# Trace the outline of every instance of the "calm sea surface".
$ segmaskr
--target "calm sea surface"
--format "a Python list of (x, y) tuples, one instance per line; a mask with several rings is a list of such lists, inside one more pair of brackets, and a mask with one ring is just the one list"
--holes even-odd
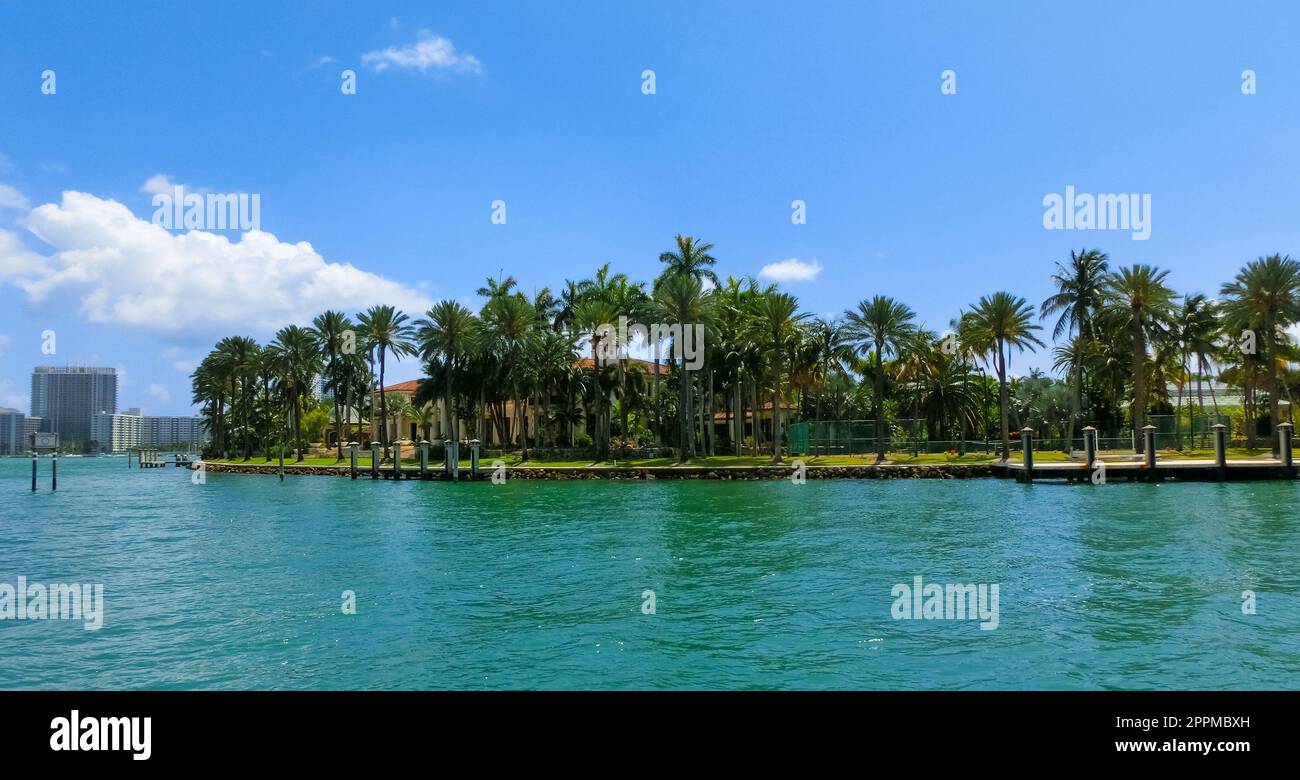
[[(1300, 483), (1023, 486), (1009, 481), (646, 482), (509, 482), (503, 486), (208, 474), (207, 485), (194, 485), (185, 470), (128, 470), (124, 459), (61, 459), (59, 492), (49, 493), (49, 459), (42, 460), (40, 492), (30, 493), (30, 461), (0, 458), (0, 582), (104, 583), (104, 628), (88, 633), (79, 621), (0, 621), (0, 688), (254, 688), (258, 689), (523, 688), (1300, 688)], [(972, 620), (893, 620), (891, 587), (920, 575), (926, 582), (999, 584), (999, 626), (987, 632)], [(1242, 614), (1244, 590), (1257, 593), (1257, 614)], [(342, 593), (356, 592), (356, 615), (342, 614)], [(655, 614), (643, 614), (643, 590), (655, 593)]]

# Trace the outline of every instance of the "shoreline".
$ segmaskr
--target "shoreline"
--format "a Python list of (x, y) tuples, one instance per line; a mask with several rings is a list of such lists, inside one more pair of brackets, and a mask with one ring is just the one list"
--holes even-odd
[[(1014, 479), (1019, 482), (1046, 480), (1091, 483), (1094, 472), (1081, 463), (1057, 463), (1032, 466), (1032, 479), (1027, 480), (1023, 464), (1011, 460), (1006, 463), (951, 464), (815, 465), (806, 467), (801, 475), (808, 480), (850, 479)], [(540, 465), (507, 467), (507, 479), (553, 480), (600, 479), (622, 481), (695, 480), (751, 481), (792, 479), (796, 474), (794, 465), (762, 466), (552, 466)], [(1222, 470), (1212, 461), (1180, 461), (1150, 469), (1141, 464), (1115, 463), (1106, 466), (1109, 481), (1144, 482), (1173, 481), (1291, 481), (1297, 478), (1295, 471), (1273, 461), (1231, 462)], [(398, 474), (390, 465), (373, 476), (369, 468), (357, 468), (357, 480), (381, 480), (452, 481), (440, 464), (432, 464), (423, 475), (417, 467), (403, 467)], [(203, 463), (207, 472), (218, 473), (276, 476), (280, 467), (275, 463)], [(348, 465), (284, 465), (284, 475), (348, 478), (352, 475)], [(485, 464), (475, 477), (468, 468), (460, 468), (457, 481), (489, 481), (494, 470)]]

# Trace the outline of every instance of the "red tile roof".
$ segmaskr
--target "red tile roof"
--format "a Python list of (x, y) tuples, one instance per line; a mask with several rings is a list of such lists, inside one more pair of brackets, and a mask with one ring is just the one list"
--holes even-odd
[(409, 392), (414, 393), (418, 388), (422, 380), (411, 380), (393, 385), (384, 388), (384, 392)]
[[(623, 358), (629, 363), (634, 363), (640, 365), (642, 369), (649, 374), (653, 375), (657, 367), (660, 376), (668, 375), (669, 371), (669, 365), (662, 363), (657, 365), (652, 361), (648, 361), (635, 358)], [(591, 357), (585, 357), (576, 361), (575, 365), (584, 369), (591, 369), (595, 363)]]

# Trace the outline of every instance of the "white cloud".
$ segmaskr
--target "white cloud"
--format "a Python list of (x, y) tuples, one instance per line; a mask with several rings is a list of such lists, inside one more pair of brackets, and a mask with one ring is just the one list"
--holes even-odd
[(82, 314), (93, 322), (125, 324), (174, 333), (195, 329), (203, 339), (221, 337), (230, 331), (269, 333), (288, 323), (306, 324), (324, 309), (358, 310), (376, 303), (388, 303), (412, 313), (424, 311), (432, 302), (425, 296), (402, 285), (346, 263), (328, 262), (308, 242), (285, 243), (269, 232), (247, 231), (235, 243), (225, 236), (197, 230), (176, 234), (137, 216), (119, 202), (76, 191), (65, 191), (59, 204), (44, 204), (31, 211), (26, 222), (30, 232), (52, 249), (50, 255), (28, 251), (13, 232), (0, 229), (0, 282), (12, 284), (27, 293), (29, 302), (39, 304), (56, 293), (78, 298)]
[(437, 36), (426, 30), (420, 30), (416, 42), (399, 48), (393, 46), (362, 54), (362, 63), (370, 66), (378, 73), (393, 67), (418, 70), (422, 73), (447, 70), (479, 73), (482, 65), (472, 54), (457, 52), (453, 43), (445, 37)]
[(12, 341), (11, 337), (6, 334), (0, 334), (0, 357), (3, 357)]
[(139, 192), (152, 195), (165, 194), (170, 196), (174, 194), (174, 188), (179, 185), (188, 193), (198, 193), (202, 194), (212, 192), (210, 188), (175, 182), (168, 174), (159, 173), (146, 180), (139, 188)]
[(11, 185), (0, 184), (0, 209), (8, 208), (9, 209), (26, 210), (30, 208), (30, 204), (27, 198), (19, 191)]
[(815, 279), (823, 269), (815, 258), (810, 262), (805, 262), (793, 257), (783, 261), (767, 264), (760, 271), (760, 276), (778, 281), (807, 281)]
[(198, 364), (198, 361), (190, 360), (177, 360), (172, 363), (173, 369), (182, 374), (187, 376), (193, 373)]
[(164, 403), (168, 403), (171, 399), (171, 395), (167, 388), (160, 384), (152, 383), (147, 386), (146, 392), (148, 395)]

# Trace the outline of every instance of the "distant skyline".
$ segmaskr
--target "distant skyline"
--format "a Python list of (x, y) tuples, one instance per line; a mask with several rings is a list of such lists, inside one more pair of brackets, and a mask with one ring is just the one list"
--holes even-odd
[[(1087, 6), (820, 4), (816, 7), (666, 3), (632, 9), (592, 3), (488, 9), (478, 4), (290, 5), (233, 2), (218, 6), (0, 6), (0, 283), (0, 406), (30, 409), (28, 376), (36, 365), (97, 365), (117, 368), (120, 398), (153, 414), (192, 414), (188, 374), (216, 340), (246, 334), (264, 343), (285, 323), (305, 324), (321, 310), (393, 303), (417, 318), (433, 300), (452, 297), (477, 309), (484, 277), (513, 274), (527, 293), (589, 276), (604, 262), (638, 280), (653, 279), (677, 232), (714, 242), (719, 274), (778, 280), (812, 314), (831, 317), (876, 293), (904, 300), (936, 332), (982, 295), (1004, 288), (1037, 304), (1050, 292), (1049, 276), (1071, 249), (1099, 248), (1118, 266), (1141, 261), (1168, 269), (1174, 290), (1215, 295), (1246, 261), (1271, 253), (1300, 254), (1300, 194), (1294, 186), (1300, 131), (1300, 56), (1289, 37), (1300, 12), (1284, 2), (1212, 8), (1107, 2)], [(156, 200), (180, 185), (191, 194), (256, 193), (262, 232), (168, 230), (152, 224)], [(1046, 230), (1045, 199), (1067, 193), (1128, 194), (1145, 207), (1146, 230)], [(1050, 350), (1012, 358), (1012, 373), (1051, 366)], [(388, 367), (390, 385), (420, 375), (410, 359)], [(506, 224), (493, 224), (496, 201), (505, 202)], [(357, 94), (343, 94), (347, 70), (353, 72)], [(53, 355), (41, 351), (51, 331), (58, 342)]]

